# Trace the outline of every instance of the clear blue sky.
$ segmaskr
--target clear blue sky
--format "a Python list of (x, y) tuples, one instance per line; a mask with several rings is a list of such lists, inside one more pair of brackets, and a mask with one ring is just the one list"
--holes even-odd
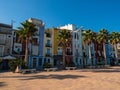
[(119, 31), (120, 33), (120, 0), (0, 0), (0, 22), (3, 23), (10, 24), (12, 19), (13, 20), (17, 22), (14, 23), (14, 28), (15, 28), (21, 25), (18, 23), (22, 22), (31, 17), (37, 18), (43, 20), (43, 22), (45, 22), (47, 28), (50, 27), (55, 27), (67, 24), (69, 23), (77, 25), (78, 27), (83, 26), (84, 26), (85, 29), (91, 29), (95, 31), (99, 31), (101, 28), (105, 28), (109, 30), (110, 31)]

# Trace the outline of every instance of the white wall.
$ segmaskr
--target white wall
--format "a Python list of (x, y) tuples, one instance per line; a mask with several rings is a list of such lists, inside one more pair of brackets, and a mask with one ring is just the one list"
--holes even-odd
[(59, 29), (64, 29), (71, 30), (75, 30), (76, 28), (76, 26), (72, 24), (68, 24), (64, 26), (60, 26)]

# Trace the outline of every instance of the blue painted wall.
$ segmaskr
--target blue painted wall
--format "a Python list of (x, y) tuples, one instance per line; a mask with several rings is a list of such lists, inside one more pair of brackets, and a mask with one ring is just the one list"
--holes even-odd
[(44, 25), (43, 27), (39, 27), (39, 55), (42, 56), (44, 55)]

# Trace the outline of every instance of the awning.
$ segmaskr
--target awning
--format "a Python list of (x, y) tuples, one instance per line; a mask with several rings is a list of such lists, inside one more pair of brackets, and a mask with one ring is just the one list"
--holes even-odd
[(7, 56), (1, 57), (1, 59), (9, 59), (10, 60), (15, 59), (17, 58), (10, 55)]

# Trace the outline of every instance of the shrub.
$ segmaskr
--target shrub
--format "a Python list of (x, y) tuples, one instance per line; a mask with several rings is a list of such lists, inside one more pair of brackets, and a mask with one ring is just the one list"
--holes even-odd
[(0, 58), (0, 70), (2, 70), (2, 60)]
[(75, 64), (71, 59), (68, 65), (70, 67), (74, 67), (75, 65)]
[(49, 63), (44, 63), (43, 67), (46, 68), (51, 68), (53, 66)]
[(97, 65), (104, 65), (104, 62), (98, 62)]
[(24, 68), (25, 66), (25, 64), (23, 60), (13, 60), (9, 62), (9, 66), (11, 71), (14, 72), (17, 66), (21, 66), (21, 68)]

